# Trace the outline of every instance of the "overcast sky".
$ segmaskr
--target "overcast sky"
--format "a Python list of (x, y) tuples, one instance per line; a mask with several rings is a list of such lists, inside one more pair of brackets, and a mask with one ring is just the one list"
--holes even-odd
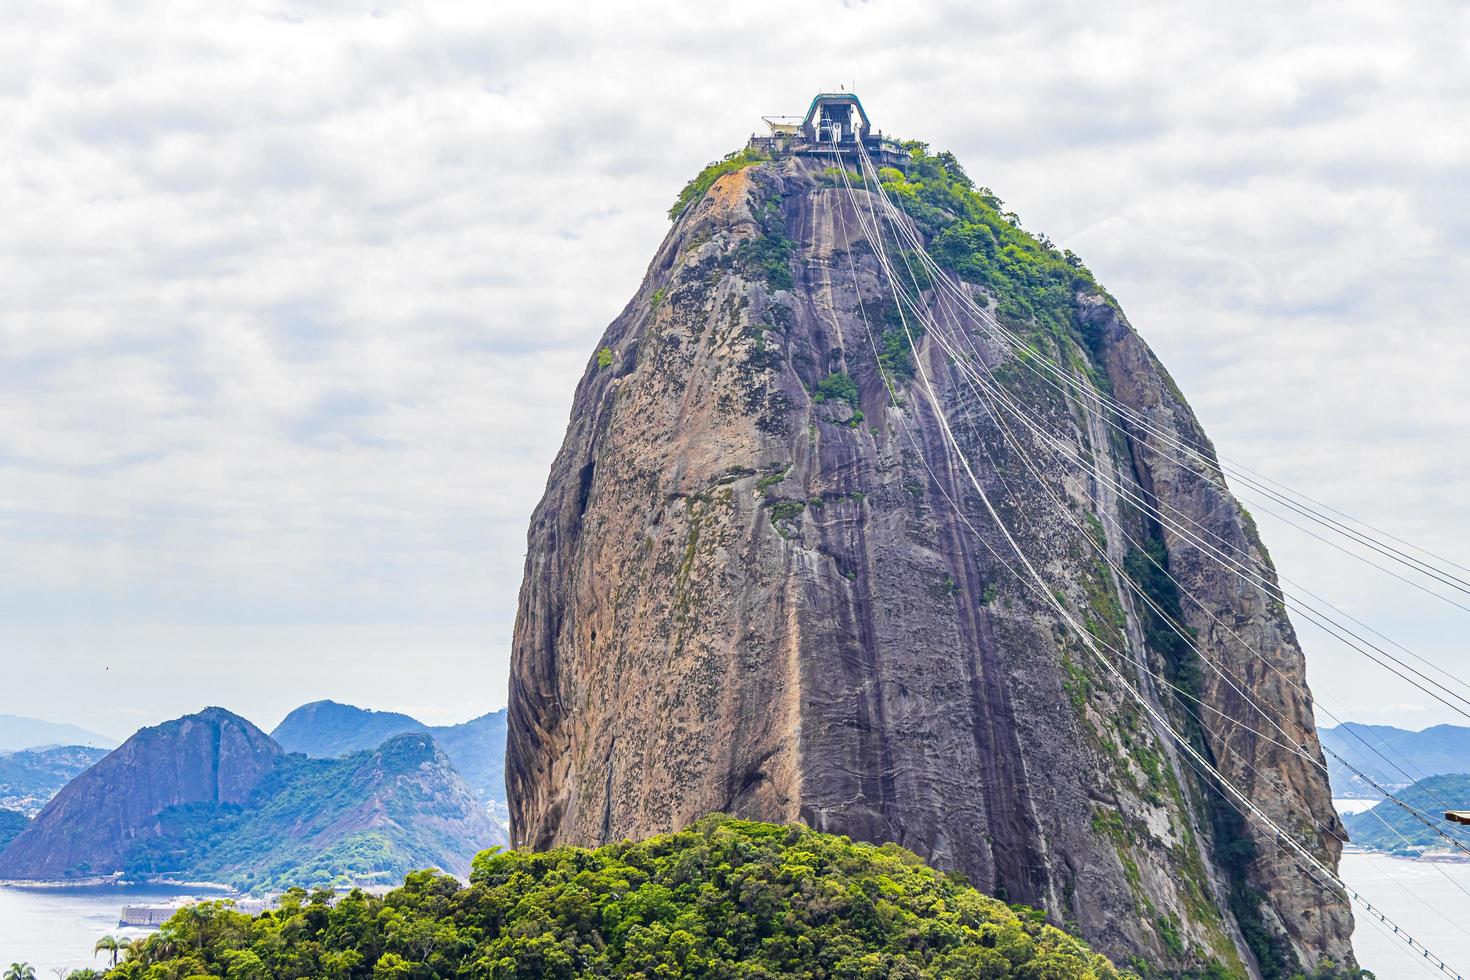
[[(1451, 2), (1294, 4), (962, 3), (377, 3), (0, 2), (0, 711), (75, 721), (115, 735), (215, 702), (269, 727), (300, 702), (325, 696), (452, 722), (501, 706), (527, 523), (565, 426), (572, 388), (604, 327), (630, 297), (664, 233), (668, 203), (703, 163), (741, 145), (765, 114), (802, 111), (815, 90), (855, 83), (877, 127), (952, 150), (1033, 229), (1080, 253), (1176, 376), (1222, 453), (1460, 561), (1470, 557), (1466, 297), (1470, 268), (1468, 8)], [(1261, 518), (1281, 569), (1447, 667), (1461, 664), (1467, 614), (1395, 586)], [(1457, 719), (1306, 633), (1312, 680), (1321, 700), (1346, 717), (1418, 726)]]

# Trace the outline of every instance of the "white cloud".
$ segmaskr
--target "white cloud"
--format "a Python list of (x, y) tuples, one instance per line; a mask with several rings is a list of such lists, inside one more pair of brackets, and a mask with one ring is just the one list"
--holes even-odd
[[(1389, 528), (1465, 555), (1466, 417), (1455, 401), (1470, 363), (1456, 289), (1470, 274), (1470, 134), (1462, 120), (1470, 73), (1454, 46), (1470, 15), (1453, 3), (1270, 5), (862, 3), (637, 4), (269, 3), (257, 6), (6, 2), (0, 39), (0, 494), (0, 656), (35, 660), (0, 708), (69, 714), (70, 651), (118, 635), (174, 680), (163, 695), (141, 686), (99, 713), (120, 729), (196, 702), (223, 701), (264, 717), (283, 709), (277, 689), (335, 629), (362, 653), (342, 687), (455, 710), (500, 704), (527, 520), (561, 436), (574, 384), (605, 323), (626, 303), (667, 226), (662, 212), (701, 163), (738, 146), (766, 112), (801, 111), (813, 90), (855, 80), (878, 126), (952, 149), (1033, 226), (1082, 254), (1172, 369), (1222, 451)], [(1273, 551), (1288, 571), (1452, 656), (1459, 623), (1268, 527)], [(195, 671), (201, 643), (241, 656), (240, 635), (260, 640), (248, 677)], [(460, 681), (471, 634), (494, 669), (467, 698)], [(345, 697), (315, 674), (300, 694)], [(1314, 664), (1347, 663), (1314, 639)]]

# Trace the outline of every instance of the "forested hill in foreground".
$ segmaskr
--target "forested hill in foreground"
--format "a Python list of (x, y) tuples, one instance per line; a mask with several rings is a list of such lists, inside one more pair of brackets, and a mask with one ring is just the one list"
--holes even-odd
[(936, 980), (1105, 980), (1128, 976), (1035, 912), (984, 896), (955, 877), (936, 872), (896, 844), (877, 847), (809, 830), (712, 817), (679, 834), (588, 850), (561, 848), (548, 852), (483, 854), (476, 859), (469, 886), (428, 874), (413, 874), (403, 888), (381, 899), (355, 893), (329, 906), (327, 894), (290, 896), (279, 910), (256, 917), (205, 907), (180, 912), (154, 936), (142, 942), (110, 977), (138, 980), (147, 977), (487, 977), (499, 980), (569, 980), (574, 977), (698, 977), (712, 979), (807, 977)]
[(458, 874), (467, 873), (474, 853), (506, 840), (429, 734), (402, 734), (371, 750), (325, 761), (288, 753), (248, 721), (218, 707), (144, 730), (72, 782), (0, 854), (0, 879), (61, 880), (115, 875), (220, 881), (244, 889), (360, 883), (390, 884), (411, 869), (433, 866)]

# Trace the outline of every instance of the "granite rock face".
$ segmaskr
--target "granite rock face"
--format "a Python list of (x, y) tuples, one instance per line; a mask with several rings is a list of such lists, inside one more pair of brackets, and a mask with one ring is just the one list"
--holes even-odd
[[(1248, 518), (1212, 467), (1182, 461), (1137, 425), (1113, 433), (1095, 411), (1041, 381), (979, 326), (962, 327), (967, 345), (1062, 450), (985, 405), (929, 335), (919, 339), (919, 372), (884, 378), (875, 319), (890, 291), (861, 220), (868, 191), (850, 192), (819, 166), (788, 158), (726, 174), (674, 224), (633, 300), (607, 330), (576, 391), (570, 426), (532, 522), (513, 650), (507, 765), (513, 840), (518, 846), (591, 845), (680, 828), (712, 811), (796, 823), (872, 841), (896, 841), (998, 896), (1040, 907), (1121, 964), (1136, 956), (1162, 972), (1221, 967), (1227, 975), (1269, 977), (1351, 963), (1349, 907), (1314, 884), (1268, 833), (1242, 819), (1199, 779), (1170, 739), (1046, 602), (1007, 569), (1008, 547), (969, 482), (920, 383), (927, 373), (966, 459), (1074, 620), (1119, 650), (1112, 664), (1250, 797), (1335, 868), (1342, 836), (1320, 763), (1301, 651), (1280, 602), (1206, 560), (1196, 542), (1122, 507), (1115, 482), (1194, 522), (1212, 545), (1271, 566)], [(1079, 340), (1056, 339), (1050, 356), (1213, 459), (1213, 449), (1169, 376), (1100, 289), (1071, 297)], [(1187, 663), (1158, 635), (1158, 623), (1092, 549), (1088, 536), (1131, 569), (1146, 552), (1165, 562), (1191, 597), (1175, 610), (1227, 678)], [(1237, 686), (1273, 712), (1284, 733), (1263, 740), (1229, 719), (1264, 727)], [(1188, 683), (1211, 710), (1185, 712), (1163, 682)], [(985, 281), (955, 282), (993, 304)], [(936, 290), (920, 299), (943, 316)]]
[(284, 753), (262, 730), (224, 709), (212, 708), (140, 731), (90, 769), (85, 777), (68, 783), (40, 813), (31, 826), (0, 854), (0, 879), (58, 879), (110, 874), (120, 869), (125, 856), (139, 840), (160, 834), (158, 814), (170, 807), (192, 803), (245, 804), (261, 781), (274, 770)]

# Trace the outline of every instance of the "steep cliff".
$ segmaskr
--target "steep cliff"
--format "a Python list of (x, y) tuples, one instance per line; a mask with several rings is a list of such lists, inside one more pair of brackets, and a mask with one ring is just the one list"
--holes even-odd
[[(607, 329), (576, 391), (569, 429), (532, 522), (513, 651), (507, 766), (514, 842), (521, 845), (594, 844), (678, 829), (714, 810), (902, 844), (997, 896), (1041, 907), (1118, 961), (1165, 973), (1276, 977), (1352, 966), (1347, 904), (1311, 881), (1268, 833), (1226, 805), (1050, 604), (1007, 568), (1007, 543), (966, 478), (961, 452), (1072, 620), (1118, 651), (1112, 665), (1264, 810), (1335, 867), (1342, 835), (1323, 777), (1302, 755), (1320, 760), (1300, 649), (1280, 603), (1206, 560), (1191, 538), (1125, 504), (1120, 487), (1190, 521), (1272, 575), (1263, 545), (1213, 467), (1180, 459), (1159, 435), (1214, 453), (1176, 385), (1077, 259), (1021, 232), (988, 191), (974, 189), (951, 156), (916, 152), (906, 174), (885, 171), (885, 183), (949, 277), (1050, 359), (1152, 422), (1110, 430), (1098, 411), (1028, 371), (1014, 350), (974, 323), (954, 327), (1001, 387), (1039, 422), (1036, 433), (1003, 421), (929, 334), (910, 355), (883, 257), (904, 258), (902, 243), (863, 230), (875, 202), (825, 161), (791, 157), (712, 169), (695, 187), (631, 303)], [(1249, 701), (1267, 706), (1284, 734), (1266, 740), (1230, 721), (1250, 715)], [(934, 282), (921, 275), (909, 298), (939, 318), (951, 317)], [(1162, 627), (1177, 618), (1222, 678)], [(1180, 689), (1210, 710), (1181, 707)], [(943, 413), (923, 393), (928, 376)], [(1128, 588), (1108, 560), (1137, 580)]]

